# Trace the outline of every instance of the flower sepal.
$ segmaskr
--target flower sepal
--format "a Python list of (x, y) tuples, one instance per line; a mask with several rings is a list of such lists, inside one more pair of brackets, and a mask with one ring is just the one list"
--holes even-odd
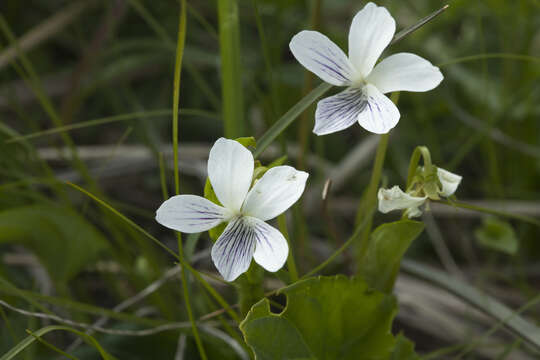
[[(204, 188), (204, 197), (214, 203), (220, 206), (223, 206), (218, 199), (208, 177), (207, 177)], [(214, 243), (218, 239), (225, 229), (227, 224), (224, 221), (215, 227), (208, 230), (209, 237)]]
[(253, 304), (254, 304), (264, 297), (264, 290), (262, 285), (264, 278), (264, 271), (262, 267), (255, 262), (252, 262), (248, 270), (237, 278), (233, 283), (238, 289), (240, 312), (245, 316)]
[(440, 200), (440, 195), (439, 197), (441, 185), (437, 173), (437, 167), (432, 165), (428, 168), (422, 168), (423, 186), (423, 190), (425, 194), (429, 199), (434, 200)]

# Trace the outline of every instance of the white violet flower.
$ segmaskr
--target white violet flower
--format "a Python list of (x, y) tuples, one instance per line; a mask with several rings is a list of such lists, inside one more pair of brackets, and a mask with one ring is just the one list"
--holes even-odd
[(357, 121), (364, 129), (377, 134), (387, 133), (399, 122), (400, 114), (394, 103), (384, 94), (396, 91), (424, 92), (437, 87), (444, 77), (439, 69), (422, 57), (409, 53), (400, 53), (389, 56), (376, 65), (378, 58), (391, 41), (394, 35), (396, 27), (395, 21), (386, 9), (370, 2), (356, 14), (351, 25), (348, 38), (349, 48), (348, 58), (343, 51), (326, 36), (316, 31), (301, 31), (292, 38), (289, 47), (296, 59), (305, 67), (326, 82), (338, 86), (347, 86), (346, 90), (318, 102), (315, 117), (315, 126), (313, 132), (318, 135), (333, 133), (349, 127)]
[[(385, 213), (395, 210), (405, 210), (408, 218), (419, 217), (423, 212), (418, 208), (428, 199), (428, 195), (418, 196), (421, 194), (416, 194), (413, 192), (412, 194), (404, 192), (397, 185), (389, 189), (380, 188), (378, 192), (378, 208), (380, 212)], [(441, 186), (438, 190), (438, 194), (445, 197), (448, 197), (454, 194), (462, 179), (462, 177), (440, 168), (437, 168), (437, 176)]]
[(224, 222), (229, 223), (212, 248), (211, 253), (213, 262), (225, 280), (232, 281), (249, 269), (252, 258), (267, 271), (274, 272), (283, 267), (288, 255), (288, 242), (279, 231), (265, 222), (274, 218), (285, 211), (297, 201), (303, 193), (308, 174), (289, 166), (277, 166), (270, 169), (251, 187), (254, 170), (254, 158), (250, 151), (236, 141), (219, 138), (210, 151), (208, 162), (208, 178), (222, 207), (202, 197), (191, 195), (176, 195), (165, 201), (156, 212), (156, 221), (169, 228), (186, 233), (195, 233), (209, 230)]

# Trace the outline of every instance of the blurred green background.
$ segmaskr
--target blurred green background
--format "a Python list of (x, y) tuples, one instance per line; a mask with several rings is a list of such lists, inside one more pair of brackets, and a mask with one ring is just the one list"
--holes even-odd
[[(174, 67), (180, 3), (172, 0), (78, 0), (1, 0), (0, 9), (0, 299), (28, 311), (51, 313), (88, 324), (101, 315), (116, 316), (105, 328), (135, 330), (174, 321), (187, 321), (179, 279), (174, 275), (156, 292), (117, 315), (106, 312), (160, 278), (173, 266), (175, 260), (106, 209), (64, 184), (73, 181), (115, 207), (174, 250), (177, 245), (174, 234), (158, 225), (152, 217), (165, 196), (162, 184), (172, 193), (171, 115)], [(429, 147), (434, 164), (464, 176), (457, 197), (481, 206), (534, 217), (540, 217), (540, 1), (483, 0), (479, 1), (450, 1), (448, 11), (385, 51), (385, 55), (404, 51), (418, 54), (440, 66), (446, 80), (436, 89), (424, 94), (402, 93), (398, 102), (402, 118), (391, 134), (382, 184), (404, 184), (410, 154), (418, 144)], [(289, 39), (301, 29), (318, 29), (346, 50), (348, 30), (353, 15), (366, 4), (361, 1), (239, 0), (242, 113), (239, 136), (259, 136), (320, 80), (307, 75), (288, 50)], [(290, 232), (301, 273), (305, 273), (339, 246), (351, 233), (358, 200), (368, 184), (376, 140), (359, 126), (321, 138), (312, 135), (314, 105), (261, 157), (267, 163), (287, 153), (289, 163), (312, 173), (302, 205), (291, 210)], [(532, 225), (434, 205), (424, 218), (427, 229), (408, 252), (408, 258), (437, 267), (480, 288), (516, 310), (538, 294), (540, 287), (540, 231)], [(188, 1), (186, 44), (180, 93), (180, 172), (182, 193), (202, 194), (209, 148), (223, 133), (218, 1)], [(422, 354), (471, 342), (471, 335), (480, 336), (493, 324), (437, 287), (423, 283), (410, 274), (402, 274), (396, 288), (401, 306), (398, 323)], [(170, 331), (144, 337), (96, 334), (101, 344), (120, 359), (174, 358), (179, 348), (179, 332)], [(522, 344), (503, 332), (477, 342), (465, 358), (534, 359)], [(36, 329), (50, 323), (0, 307), (0, 355), (26, 336), (25, 328)], [(395, 17), (399, 32), (447, 3), (438, 1), (378, 1)], [(184, 238), (186, 254), (196, 268), (215, 273), (207, 251), (211, 243), (206, 234)], [(73, 346), (73, 334), (53, 333), (45, 339), (83, 359), (96, 359), (98, 353), (89, 345)], [(191, 282), (194, 310), (198, 318), (219, 308), (196, 282)], [(236, 353), (220, 339), (202, 333), (210, 359), (237, 359)], [(60, 357), (45, 346), (37, 345), (25, 350), (22, 359), (51, 359)], [(350, 252), (326, 269), (326, 273), (354, 273)], [(324, 207), (319, 193), (326, 178), (333, 179), (332, 194)], [(218, 291), (234, 304), (234, 289), (212, 281)], [(187, 336), (185, 359), (198, 358), (191, 336)], [(540, 308), (536, 305), (525, 313), (534, 323), (539, 320)], [(396, 219), (399, 215), (375, 215), (376, 224)], [(280, 286), (279, 280), (270, 276), (266, 285), (270, 289)], [(57, 126), (67, 126), (68, 132), (49, 131)], [(220, 328), (231, 326), (223, 319)]]

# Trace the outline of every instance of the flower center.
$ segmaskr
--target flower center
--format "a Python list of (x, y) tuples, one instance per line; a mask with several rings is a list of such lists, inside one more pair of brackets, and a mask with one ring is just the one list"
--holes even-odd
[(358, 74), (351, 82), (351, 83), (350, 87), (355, 88), (363, 88), (366, 84), (367, 86), (367, 82), (363, 76)]

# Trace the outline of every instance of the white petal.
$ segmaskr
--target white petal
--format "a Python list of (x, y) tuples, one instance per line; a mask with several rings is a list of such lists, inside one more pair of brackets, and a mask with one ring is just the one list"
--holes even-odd
[(313, 132), (318, 135), (323, 135), (333, 133), (348, 128), (358, 120), (358, 115), (362, 112), (366, 105), (365, 99), (360, 88), (351, 88), (332, 96), (324, 99), (318, 102), (315, 117), (315, 125)]
[(254, 160), (250, 151), (236, 141), (223, 138), (219, 138), (210, 151), (208, 163), (208, 176), (218, 199), (225, 207), (233, 211), (238, 211), (241, 207), (252, 181), (254, 166)]
[(366, 81), (377, 87), (377, 89), (383, 93), (398, 91), (405, 91), (422, 92), (431, 90), (440, 84), (443, 79), (443, 76), (438, 67), (433, 66), (430, 62), (423, 58), (414, 54), (408, 53), (400, 53), (390, 56), (378, 63), (367, 78)]
[(268, 271), (273, 272), (277, 271), (282, 268), (286, 261), (288, 254), (288, 244), (281, 232), (263, 221), (255, 218), (250, 218), (253, 222), (256, 238), (256, 247), (253, 257), (256, 262)]
[(255, 217), (265, 221), (273, 218), (284, 212), (298, 200), (304, 191), (306, 181), (309, 175), (308, 173), (301, 171), (289, 166), (278, 166), (268, 170), (255, 184), (248, 194), (242, 209), (243, 214)]
[(213, 246), (211, 250), (211, 257), (217, 269), (226, 281), (232, 281), (248, 270), (256, 247), (255, 232), (253, 227), (250, 222), (243, 217), (238, 217), (229, 223), (224, 231)]
[(302, 31), (293, 37), (289, 45), (291, 51), (295, 57), (303, 66), (326, 82), (338, 86), (344, 86), (350, 84), (351, 80), (356, 77), (356, 71), (345, 54), (340, 48), (324, 35), (315, 31)]
[(208, 230), (216, 226), (227, 218), (228, 210), (202, 197), (193, 195), (178, 195), (170, 198), (161, 205), (156, 212), (156, 221), (169, 228), (179, 231), (189, 233), (196, 233)]
[(397, 125), (400, 115), (399, 111), (392, 101), (371, 84), (367, 84), (363, 89), (363, 96), (365, 97), (366, 105), (358, 116), (358, 122), (363, 128), (373, 133), (380, 134), (388, 133), (391, 129)]
[(441, 181), (442, 188), (440, 192), (439, 191), (440, 195), (446, 197), (450, 196), (455, 193), (463, 177), (440, 168), (437, 168), (437, 173), (440, 183)]
[(408, 194), (402, 191), (399, 186), (395, 186), (390, 189), (386, 189), (380, 188), (378, 194), (378, 207), (379, 211), (383, 213), (387, 213), (393, 210), (401, 210), (418, 207), (426, 201), (426, 197), (415, 197)]
[(349, 58), (352, 63), (360, 74), (364, 77), (368, 76), (383, 51), (388, 45), (392, 39), (395, 32), (396, 25), (394, 20), (385, 7), (379, 7), (370, 2), (361, 10), (356, 14), (352, 22), (349, 33)]

